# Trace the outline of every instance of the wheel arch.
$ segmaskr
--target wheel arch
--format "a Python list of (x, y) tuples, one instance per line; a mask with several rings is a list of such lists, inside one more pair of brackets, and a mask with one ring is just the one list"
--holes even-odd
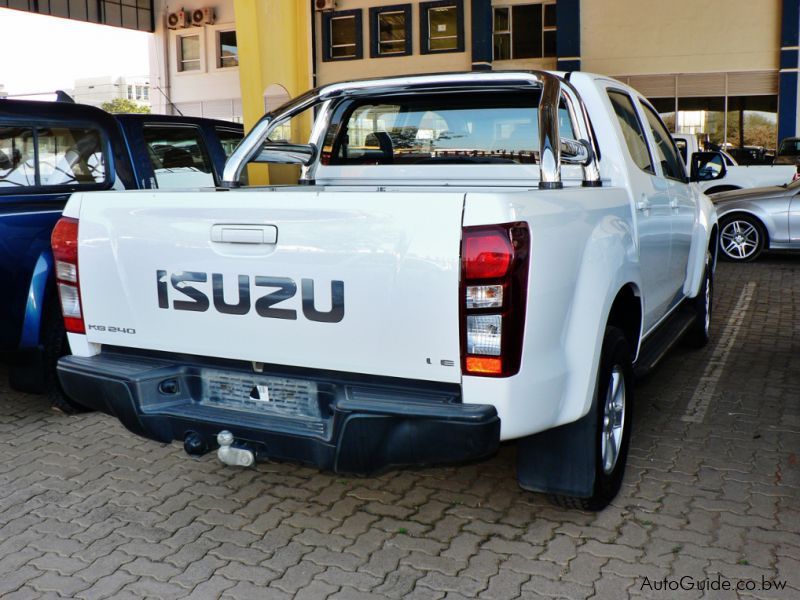
[(41, 331), (46, 303), (50, 301), (55, 297), (54, 280), (54, 263), (51, 250), (43, 250), (39, 256), (34, 267), (28, 291), (23, 323), (19, 345), (19, 349), (29, 349), (38, 347), (41, 339)]
[(717, 185), (704, 190), (705, 195), (730, 191), (739, 190), (743, 188), (741, 186), (733, 185)]
[(712, 274), (716, 267), (719, 249), (719, 226), (717, 222), (713, 224), (709, 237), (708, 250), (711, 256)]
[(638, 287), (632, 282), (628, 282), (619, 289), (611, 305), (607, 320), (607, 325), (618, 327), (623, 333), (633, 354), (632, 361), (638, 354), (638, 350), (641, 337), (643, 313), (641, 294)]

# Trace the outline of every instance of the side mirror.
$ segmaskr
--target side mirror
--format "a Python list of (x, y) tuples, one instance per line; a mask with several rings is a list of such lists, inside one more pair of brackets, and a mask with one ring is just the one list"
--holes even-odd
[(307, 166), (314, 162), (317, 154), (317, 147), (313, 144), (296, 144), (284, 142), (271, 142), (267, 141), (262, 146), (260, 151), (252, 161), (256, 163), (289, 164), (298, 164)]
[(722, 179), (727, 173), (727, 169), (724, 158), (720, 152), (694, 152), (691, 157), (691, 168), (690, 181), (695, 182), (711, 181)]

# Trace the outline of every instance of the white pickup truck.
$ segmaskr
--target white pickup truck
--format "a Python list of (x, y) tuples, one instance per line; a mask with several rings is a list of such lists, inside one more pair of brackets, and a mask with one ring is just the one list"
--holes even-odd
[[(52, 237), (60, 293), (72, 354), (59, 362), (60, 381), (73, 400), (117, 416), (130, 430), (161, 442), (180, 440), (193, 456), (216, 449), (224, 463), (247, 465), (260, 458), (294, 461), (333, 471), (372, 473), (391, 466), (436, 464), (486, 458), (505, 440), (518, 440), (518, 481), (524, 489), (547, 492), (561, 504), (595, 510), (605, 507), (620, 489), (632, 427), (633, 374), (649, 370), (679, 337), (699, 347), (708, 341), (717, 228), (714, 206), (688, 179), (673, 141), (654, 109), (638, 92), (610, 78), (585, 73), (495, 72), (404, 77), (333, 84), (313, 90), (265, 116), (234, 152), (225, 168), (225, 189), (73, 194)], [(237, 183), (247, 162), (302, 163), (299, 185), (239, 188)], [(271, 133), (308, 109), (317, 111), (309, 141), (295, 144), (269, 141)]]
[(697, 178), (701, 189), (706, 194), (768, 186), (782, 185), (791, 182), (796, 170), (795, 166), (777, 165), (739, 165), (735, 159), (726, 152), (702, 152), (697, 135), (691, 134), (672, 134), (685, 166), (690, 170), (693, 159), (698, 173)]

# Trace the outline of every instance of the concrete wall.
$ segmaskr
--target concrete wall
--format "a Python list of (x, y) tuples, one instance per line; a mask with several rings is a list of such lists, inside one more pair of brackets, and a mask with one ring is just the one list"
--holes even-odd
[(581, 69), (613, 75), (766, 70), (778, 70), (781, 26), (781, 0), (672, 0), (668, 1), (638, 0), (581, 0)]
[[(155, 0), (155, 34), (151, 42), (150, 58), (151, 82), (151, 101), (154, 112), (171, 114), (174, 110), (169, 101), (180, 108), (183, 114), (241, 120), (241, 94), (238, 67), (218, 68), (216, 63), (217, 43), (217, 32), (235, 29), (234, 3), (227, 0), (185, 0), (181, 2), (168, 2), (164, 0)], [(187, 11), (205, 7), (215, 8), (216, 17), (214, 25), (174, 30), (166, 28), (166, 15), (182, 8)], [(200, 35), (201, 53), (201, 66), (200, 71), (178, 72), (176, 60), (178, 36), (187, 35)]]
[[(471, 69), (471, 56), (470, 51), (472, 39), (471, 28), (470, 0), (464, 0), (464, 17), (465, 51), (422, 55), (420, 51), (420, 29), (419, 0), (377, 2), (373, 0), (337, 0), (337, 10), (362, 9), (362, 33), (364, 58), (360, 60), (345, 60), (322, 62), (322, 16), (318, 12), (314, 15), (317, 41), (316, 45), (317, 85), (346, 80), (417, 73), (436, 72), (467, 71)], [(369, 7), (397, 4), (412, 4), (412, 54), (407, 56), (396, 56), (376, 58), (370, 58)]]

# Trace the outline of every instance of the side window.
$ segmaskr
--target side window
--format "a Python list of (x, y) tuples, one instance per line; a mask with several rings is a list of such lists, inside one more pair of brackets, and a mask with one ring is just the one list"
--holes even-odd
[(236, 147), (243, 138), (243, 132), (221, 128), (216, 128), (216, 133), (219, 138), (225, 154), (226, 158), (230, 157)]
[(144, 125), (144, 136), (155, 177), (157, 186), (161, 188), (196, 187), (215, 186), (212, 166), (200, 129), (190, 126), (162, 125)]
[[(49, 187), (68, 186), (72, 188), (102, 184), (106, 181), (106, 164), (100, 131), (94, 129), (77, 127), (38, 127), (35, 132), (31, 127), (18, 126), (0, 127), (0, 188), (31, 187)], [(38, 151), (34, 141), (38, 137)]]
[(647, 173), (655, 174), (650, 154), (641, 124), (634, 108), (633, 102), (627, 93), (609, 90), (608, 95), (619, 122), (625, 141), (631, 156), (636, 165)]
[(651, 128), (656, 144), (656, 153), (665, 177), (681, 181), (685, 181), (685, 170), (672, 139), (663, 123), (655, 111), (645, 103), (641, 103), (645, 110), (645, 114)]
[(105, 165), (99, 132), (85, 128), (52, 128), (38, 128), (38, 161), (40, 185), (48, 186), (101, 183), (105, 178)]
[(36, 186), (35, 151), (33, 129), (27, 127), (3, 126), (0, 129), (0, 189)]

